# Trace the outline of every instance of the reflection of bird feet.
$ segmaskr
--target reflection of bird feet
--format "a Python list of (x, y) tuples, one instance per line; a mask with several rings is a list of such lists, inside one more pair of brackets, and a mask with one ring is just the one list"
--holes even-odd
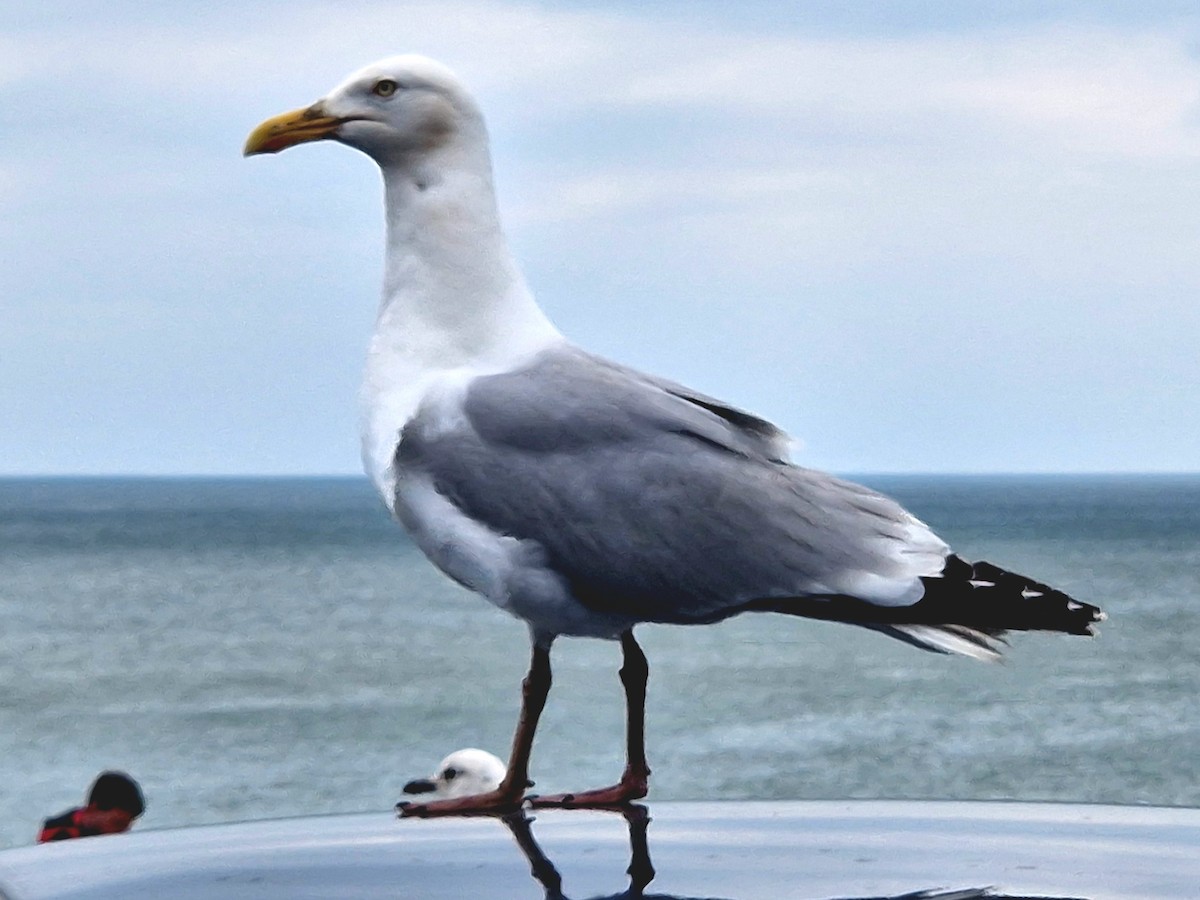
[(650, 820), (648, 808), (640, 804), (629, 804), (620, 810), (628, 825), (631, 850), (631, 857), (627, 872), (630, 877), (630, 896), (640, 897), (642, 892), (657, 875), (649, 855), (647, 831)]
[(626, 772), (619, 783), (608, 787), (575, 793), (567, 793), (545, 796), (531, 795), (528, 800), (533, 808), (570, 808), (603, 809), (620, 808), (645, 797), (648, 792), (648, 773), (634, 773)]
[(396, 809), (400, 818), (424, 818), (450, 816), (498, 816), (511, 813), (520, 809), (524, 801), (523, 791), (516, 793), (500, 790), (458, 798), (420, 803), (402, 801), (396, 804)]
[(547, 900), (562, 900), (562, 878), (557, 869), (542, 850), (532, 834), (532, 819), (522, 811), (500, 817), (502, 822), (507, 826), (530, 865), (532, 876), (544, 886)]
[[(647, 829), (651, 820), (648, 808), (640, 804), (627, 803), (616, 806), (596, 808), (607, 808), (622, 815), (628, 826), (631, 855), (627, 873), (631, 878), (628, 890), (618, 896), (632, 900), (643, 897), (644, 890), (655, 877), (655, 870), (649, 856)], [(530, 864), (532, 875), (544, 886), (546, 900), (565, 900), (562, 890), (562, 879), (560, 874), (533, 837), (532, 828), (533, 819), (523, 812), (500, 817), (508, 828)]]

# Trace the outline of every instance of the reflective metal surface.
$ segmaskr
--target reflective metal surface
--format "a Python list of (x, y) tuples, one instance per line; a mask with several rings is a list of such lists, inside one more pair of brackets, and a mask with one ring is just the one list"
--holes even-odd
[(1200, 810), (1051, 804), (856, 802), (666, 803), (624, 812), (552, 811), (506, 819), (397, 820), (389, 813), (254, 822), (84, 839), (0, 852), (0, 891), (7, 900), (179, 898), (479, 898), (721, 898), (725, 900), (883, 898), (959, 900), (982, 897), (1136, 900), (1143, 898), (1200, 898)]

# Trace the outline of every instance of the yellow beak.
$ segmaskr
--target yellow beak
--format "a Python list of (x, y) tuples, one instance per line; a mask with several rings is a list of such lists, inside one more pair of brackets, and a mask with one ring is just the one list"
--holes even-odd
[(249, 136), (244, 147), (243, 156), (267, 153), (275, 153), (297, 144), (329, 138), (346, 119), (328, 115), (319, 102), (309, 107), (285, 113), (266, 120), (256, 127)]

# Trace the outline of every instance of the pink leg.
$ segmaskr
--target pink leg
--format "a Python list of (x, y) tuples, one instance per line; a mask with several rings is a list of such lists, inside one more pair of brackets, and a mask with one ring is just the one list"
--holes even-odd
[(406, 804), (399, 808), (400, 817), (494, 815), (520, 809), (528, 781), (528, 765), (536, 728), (551, 686), (550, 650), (535, 643), (533, 648), (530, 669), (522, 685), (522, 705), (506, 775), (496, 790), (482, 794), (448, 800), (433, 801), (425, 804)]
[(619, 673), (625, 689), (627, 704), (627, 760), (626, 767), (619, 782), (609, 787), (581, 792), (531, 798), (531, 805), (536, 808), (556, 807), (589, 808), (619, 806), (647, 796), (650, 771), (645, 757), (644, 730), (646, 688), (648, 679), (648, 663), (631, 630), (621, 634), (624, 663)]

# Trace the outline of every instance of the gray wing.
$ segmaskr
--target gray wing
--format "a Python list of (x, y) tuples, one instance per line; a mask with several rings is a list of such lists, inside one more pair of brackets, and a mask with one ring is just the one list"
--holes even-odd
[(646, 385), (657, 387), (676, 397), (707, 411), (725, 421), (730, 428), (738, 431), (743, 439), (757, 443), (759, 451), (768, 459), (780, 462), (787, 461), (788, 449), (791, 439), (781, 428), (766, 420), (672, 381), (642, 374), (599, 359), (615, 370), (636, 380), (640, 378)]
[(663, 623), (717, 619), (752, 601), (776, 597), (844, 594), (887, 606), (913, 603), (921, 597), (920, 577), (940, 572), (948, 551), (944, 544), (894, 502), (857, 485), (780, 461), (783, 433), (769, 423), (668, 382), (657, 381), (571, 348), (544, 353), (523, 369), (473, 380), (463, 400), (461, 421), (452, 427), (417, 416), (404, 430), (396, 459), (402, 467), (423, 472), (446, 499), (491, 530), (542, 545), (548, 565), (567, 581), (578, 600), (595, 609)]

